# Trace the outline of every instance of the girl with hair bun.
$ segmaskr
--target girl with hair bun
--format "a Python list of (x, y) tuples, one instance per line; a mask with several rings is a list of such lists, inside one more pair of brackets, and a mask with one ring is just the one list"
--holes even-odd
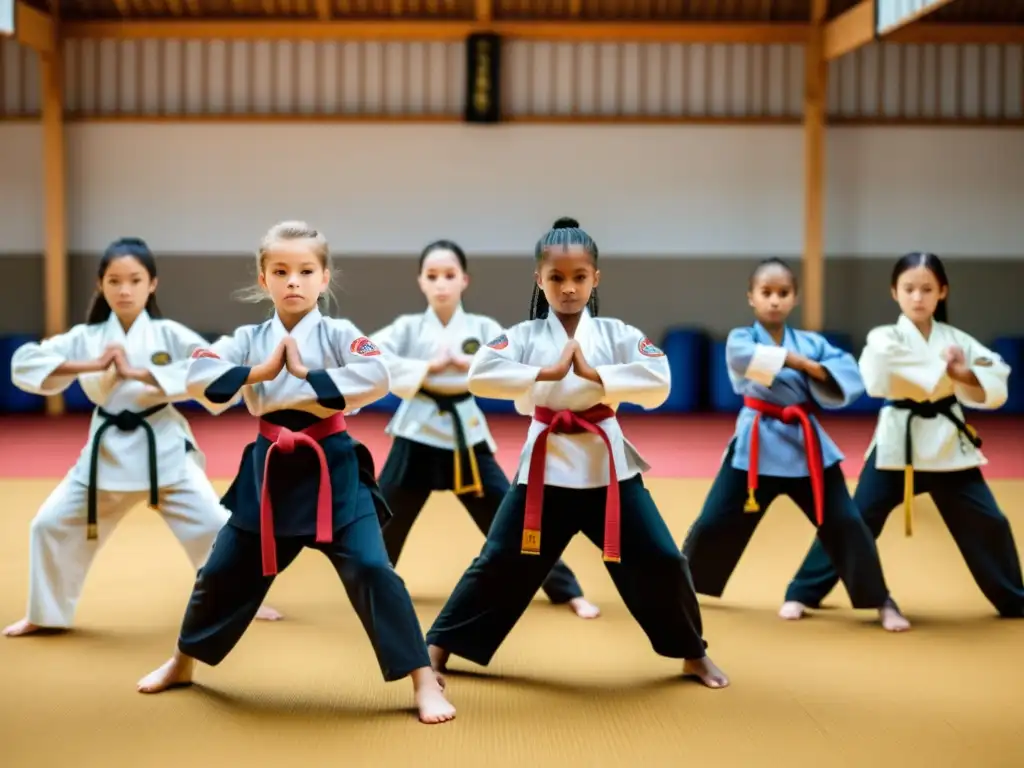
[[(378, 481), (393, 516), (384, 529), (384, 538), (392, 564), (396, 567), (407, 537), (432, 492), (452, 491), (485, 537), (510, 483), (495, 458), (496, 447), (485, 417), (468, 388), (468, 371), (474, 356), (486, 340), (497, 337), (503, 327), (492, 318), (463, 310), (462, 296), (470, 281), (467, 258), (460, 245), (445, 239), (429, 244), (420, 255), (418, 283), (429, 305), (425, 312), (401, 316), (371, 336), (383, 351), (391, 376), (391, 392), (403, 400), (386, 430), (395, 439)], [(596, 618), (600, 611), (586, 599), (574, 574), (562, 560), (557, 561), (541, 586), (551, 603), (568, 606), (583, 619)]]
[(562, 218), (536, 244), (533, 294), (529, 318), (494, 337), (474, 358), (469, 369), (469, 391), (481, 397), (514, 400), (517, 411), (532, 417), (514, 485), (504, 498), (481, 553), (468, 568), (426, 637), (434, 669), (443, 670), (451, 653), (487, 666), (573, 537), (581, 532), (602, 550), (606, 567), (622, 598), (658, 654), (683, 661), (683, 674), (697, 676), (707, 687), (723, 688), (729, 681), (706, 654), (700, 611), (685, 562), (641, 477), (650, 468), (624, 436), (615, 413), (618, 404), (631, 401), (651, 410), (664, 402), (670, 391), (670, 371), (664, 353), (640, 330), (617, 319), (599, 317), (597, 291), (600, 280), (597, 243), (572, 219)]

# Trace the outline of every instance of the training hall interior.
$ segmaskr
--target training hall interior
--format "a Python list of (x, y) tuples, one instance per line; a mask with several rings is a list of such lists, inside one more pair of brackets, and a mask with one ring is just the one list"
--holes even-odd
[[(95, 405), (77, 383), (51, 398), (28, 393), (11, 382), (14, 351), (85, 322), (104, 248), (119, 237), (142, 237), (156, 255), (162, 313), (210, 339), (267, 318), (272, 308), (235, 299), (255, 278), (259, 239), (277, 221), (300, 218), (326, 234), (336, 263), (334, 313), (370, 336), (400, 315), (425, 311), (417, 279), (420, 249), (444, 237), (466, 250), (470, 280), (462, 306), (509, 327), (528, 318), (537, 241), (561, 215), (576, 218), (600, 247), (601, 313), (639, 327), (668, 356), (673, 383), (666, 403), (650, 412), (627, 404), (618, 411), (625, 435), (651, 466), (644, 481), (679, 544), (702, 507), (742, 407), (724, 363), (726, 335), (753, 322), (747, 291), (751, 271), (763, 258), (784, 258), (799, 279), (799, 303), (789, 321), (858, 356), (869, 331), (900, 316), (889, 284), (896, 259), (912, 250), (939, 254), (949, 275), (949, 319), (1013, 368), (1003, 407), (966, 413), (984, 441), (984, 476), (1020, 542), (1024, 540), (1024, 239), (1024, 1), (1010, 0), (0, 0), (0, 580), (0, 626), (25, 616), (32, 518), (84, 450)], [(669, 766), (697, 762), (728, 766), (1022, 766), (1023, 623), (999, 618), (976, 584), (931, 499), (918, 496), (912, 537), (894, 513), (877, 541), (885, 576), (914, 629), (884, 633), (872, 612), (855, 611), (840, 586), (808, 620), (787, 623), (776, 616), (787, 585), (816, 532), (788, 497), (772, 504), (721, 598), (701, 597), (705, 638), (732, 685), (718, 692), (681, 678), (679, 662), (657, 656), (618, 595), (595, 545), (578, 535), (564, 555), (602, 616), (583, 622), (539, 593), (488, 667), (453, 660), (446, 688), (459, 716), (438, 728), (417, 724), (408, 684), (384, 683), (360, 622), (326, 559), (304, 551), (267, 596), (284, 620), (254, 623), (228, 660), (196, 671), (195, 686), (143, 697), (134, 683), (169, 656), (196, 575), (166, 524), (142, 503), (130, 512), (94, 559), (70, 631), (0, 639), (0, 765), (168, 767), (181, 764), (407, 766)], [(397, 567), (426, 631), (485, 540), (453, 493), (435, 493), (419, 517)], [(218, 415), (181, 403), (218, 493), (227, 490), (257, 426), (243, 405)], [(855, 488), (883, 401), (866, 396), (820, 419), (843, 453), (848, 486)], [(504, 472), (514, 474), (529, 422), (506, 401), (482, 400)], [(385, 429), (400, 400), (393, 393), (349, 418), (349, 429), (382, 467), (392, 442)]]

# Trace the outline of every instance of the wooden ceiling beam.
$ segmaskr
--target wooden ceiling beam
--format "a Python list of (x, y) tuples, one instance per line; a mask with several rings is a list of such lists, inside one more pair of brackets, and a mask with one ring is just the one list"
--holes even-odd
[(903, 27), (885, 36), (885, 41), (906, 44), (965, 44), (988, 45), (1015, 45), (1024, 44), (1024, 24), (961, 24), (939, 23), (919, 23)]
[(16, 0), (14, 37), (20, 44), (36, 51), (43, 56), (52, 56), (55, 50), (57, 38), (55, 22), (50, 15), (26, 4), (23, 0)]
[[(335, 19), (325, 20), (220, 20), (188, 19), (104, 21), (63, 21), (62, 37), (92, 39), (134, 39), (263, 40), (459, 42), (474, 32), (490, 31), (508, 38), (548, 42), (590, 42), (724, 44), (807, 44), (812, 25), (803, 23), (695, 23), (537, 22), (417, 21), (413, 20), (347, 21)], [(956, 44), (1001, 45), (1024, 44), (1024, 25), (926, 23), (920, 22), (900, 28), (883, 39), (888, 42), (915, 44)], [(865, 0), (825, 25), (823, 47), (826, 59), (834, 59), (874, 40), (873, 0)], [(18, 23), (25, 33), (44, 43), (50, 39), (40, 32), (49, 23), (47, 15), (19, 2), (19, 11), (31, 20)], [(318, 1), (319, 11), (331, 4)]]
[(753, 23), (656, 23), (496, 22), (482, 25), (474, 21), (294, 21), (274, 20), (260, 21), (166, 20), (156, 21), (128, 20), (124, 21), (68, 21), (61, 26), (66, 38), (119, 39), (270, 40), (431, 41), (461, 41), (474, 32), (488, 31), (510, 38), (557, 42), (715, 43), (758, 44), (804, 44), (809, 30), (807, 24)]
[(876, 0), (864, 0), (827, 23), (824, 28), (823, 51), (824, 60), (829, 61), (838, 58), (874, 41), (875, 37), (875, 12)]

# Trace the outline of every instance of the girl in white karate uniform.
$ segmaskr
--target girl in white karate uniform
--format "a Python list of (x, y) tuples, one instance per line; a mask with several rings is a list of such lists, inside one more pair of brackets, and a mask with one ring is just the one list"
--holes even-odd
[(442, 671), (451, 653), (483, 666), (489, 663), (572, 538), (580, 531), (603, 550), (607, 569), (626, 605), (659, 655), (684, 660), (683, 672), (716, 689), (728, 685), (728, 680), (706, 655), (700, 609), (685, 562), (641, 477), (649, 467), (623, 435), (614, 410), (623, 401), (653, 409), (666, 400), (670, 389), (670, 369), (665, 355), (641, 331), (618, 320), (597, 317), (598, 247), (574, 219), (560, 219), (537, 244), (534, 298), (530, 318), (490, 341), (475, 357), (469, 371), (469, 390), (478, 396), (514, 400), (518, 411), (532, 417), (515, 484), (503, 501), (481, 553), (468, 568), (427, 635), (433, 665)]
[[(466, 254), (455, 242), (441, 240), (428, 245), (420, 255), (418, 283), (429, 304), (425, 313), (404, 315), (372, 336), (385, 354), (391, 374), (391, 391), (403, 400), (386, 431), (395, 438), (378, 482), (393, 515), (384, 528), (384, 540), (392, 563), (396, 567), (408, 534), (432, 492), (451, 490), (486, 537), (501, 502), (509, 488), (509, 481), (494, 457), (497, 447), (477, 402), (468, 389), (467, 371), (483, 340), (495, 338), (503, 331), (501, 325), (489, 317), (464, 312), (460, 300), (469, 282)], [(586, 600), (575, 576), (562, 560), (557, 561), (541, 587), (553, 604), (568, 605), (581, 619), (599, 616), (598, 608)]]
[(212, 555), (198, 577), (183, 620), (173, 658), (138, 682), (140, 692), (153, 693), (191, 682), (196, 659), (212, 667), (220, 663), (241, 639), (274, 579), (307, 547), (322, 552), (335, 568), (370, 639), (386, 682), (411, 676), (420, 718), (425, 723), (446, 722), (456, 715), (431, 668), (422, 632), (409, 593), (389, 562), (380, 528), (390, 515), (376, 485), (371, 454), (348, 434), (345, 416), (381, 398), (388, 392), (390, 376), (379, 348), (347, 320), (323, 317), (317, 305), (327, 295), (331, 277), (330, 253), (324, 235), (303, 222), (282, 222), (267, 233), (257, 255), (259, 284), (256, 296), (273, 300), (275, 315), (261, 324), (243, 326), (205, 350), (198, 350), (186, 376), (190, 393), (214, 413), (222, 410), (241, 393), (251, 414), (258, 418), (258, 436), (244, 451), (237, 477), (223, 500), (232, 517), (219, 533)]
[[(892, 273), (891, 292), (902, 313), (896, 323), (872, 329), (859, 362), (868, 395), (885, 399), (853, 500), (874, 536), (879, 536), (891, 511), (902, 503), (906, 536), (912, 533), (914, 495), (929, 493), (981, 591), (1002, 617), (1024, 617), (1024, 589), (1020, 561), (1009, 521), (1001, 511), (979, 468), (988, 463), (980, 450), (982, 440), (966, 422), (962, 406), (987, 410), (999, 409), (1005, 402), (1010, 368), (998, 355), (964, 332), (946, 323), (946, 302), (949, 284), (943, 262), (932, 253), (908, 253), (897, 262)], [(781, 613), (786, 618), (797, 619), (822, 602), (837, 582), (836, 569), (817, 541), (789, 586)]]
[[(24, 344), (12, 358), (12, 378), (17, 387), (31, 393), (48, 396), (61, 393), (77, 379), (89, 400), (97, 406), (91, 419), (89, 439), (74, 467), (47, 499), (31, 524), (28, 615), (3, 631), (9, 637), (26, 635), (41, 629), (70, 629), (87, 575), (94, 558), (124, 516), (141, 500), (158, 510), (197, 570), (205, 563), (217, 534), (229, 518), (204, 472), (204, 461), (188, 424), (172, 403), (189, 400), (185, 381), (191, 352), (207, 343), (202, 337), (179, 323), (162, 318), (156, 299), (157, 275), (155, 258), (143, 240), (125, 237), (109, 245), (100, 261), (96, 292), (85, 323), (42, 342)], [(273, 609), (260, 608), (260, 618), (280, 618)]]

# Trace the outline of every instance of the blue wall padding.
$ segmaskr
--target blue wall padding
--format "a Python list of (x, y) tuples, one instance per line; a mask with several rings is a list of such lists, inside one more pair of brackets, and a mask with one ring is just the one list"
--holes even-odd
[(79, 413), (91, 411), (95, 407), (85, 394), (77, 380), (76, 380), (63, 393), (66, 412)]
[(711, 342), (709, 346), (709, 353), (707, 357), (707, 368), (709, 380), (709, 406), (712, 411), (734, 413), (738, 412), (742, 405), (742, 397), (734, 393), (729, 379), (725, 356), (726, 344), (725, 340)]
[(1019, 414), (1024, 413), (1024, 337), (1000, 337), (993, 342), (992, 350), (1001, 357), (1012, 368), (1008, 383), (1008, 399), (1002, 410), (1006, 413)]
[(0, 399), (0, 412), (11, 413), (28, 413), (41, 411), (44, 407), (45, 398), (24, 392), (15, 386), (11, 380), (11, 361), (14, 353), (22, 344), (38, 341), (37, 337), (30, 335), (9, 335), (0, 337)]
[[(670, 328), (665, 334), (660, 347), (668, 358), (671, 370), (672, 384), (671, 390), (666, 402), (650, 413), (689, 413), (701, 410), (705, 397), (707, 348), (709, 341), (707, 334), (701, 329), (680, 326)], [(645, 408), (628, 402), (620, 407), (621, 412), (644, 412)]]

